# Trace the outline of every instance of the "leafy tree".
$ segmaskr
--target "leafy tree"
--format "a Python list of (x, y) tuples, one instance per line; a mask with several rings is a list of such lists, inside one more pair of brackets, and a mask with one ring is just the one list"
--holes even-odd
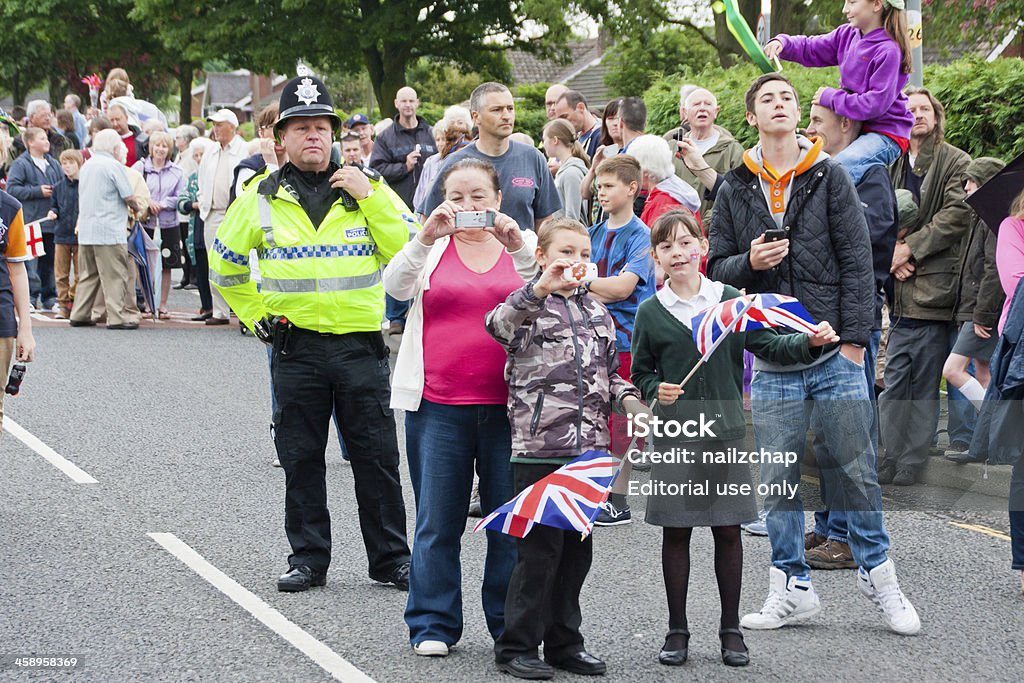
[(138, 92), (153, 98), (165, 92), (169, 74), (174, 70), (176, 60), (153, 35), (129, 15), (132, 8), (132, 0), (38, 0), (28, 3), (18, 0), (0, 0), (0, 15), (4, 28), (0, 41), (4, 56), (0, 74), (19, 101), (28, 89), (45, 80), (53, 99), (59, 100), (64, 89), (79, 93), (87, 101), (88, 89), (80, 82), (81, 76), (95, 71), (103, 73), (114, 66), (121, 66), (128, 71)]
[(689, 31), (674, 29), (653, 31), (647, 41), (629, 40), (618, 42), (609, 49), (603, 62), (606, 66), (605, 83), (617, 95), (627, 96), (640, 95), (660, 76), (679, 72), (684, 69), (700, 69), (717, 58), (715, 49)]
[(262, 71), (292, 72), (297, 58), (334, 71), (366, 68), (377, 101), (384, 115), (394, 114), (394, 94), (406, 83), (406, 70), (421, 57), (454, 65), (465, 71), (479, 71), (507, 78), (509, 68), (502, 53), (510, 46), (529, 50), (548, 56), (556, 53), (572, 34), (566, 19), (566, 4), (557, 0), (480, 0), (469, 4), (455, 0), (267, 0), (255, 3), (250, 0), (228, 0), (212, 5), (171, 0), (135, 0), (150, 17), (163, 17), (162, 35), (170, 36), (169, 45), (198, 39), (211, 54), (220, 54), (235, 64)]

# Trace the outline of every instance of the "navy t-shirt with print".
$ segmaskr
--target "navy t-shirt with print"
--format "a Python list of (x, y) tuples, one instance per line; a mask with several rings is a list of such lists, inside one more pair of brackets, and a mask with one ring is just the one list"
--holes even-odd
[(655, 266), (651, 255), (650, 232), (647, 226), (634, 215), (630, 222), (616, 229), (609, 229), (606, 220), (589, 227), (591, 242), (591, 261), (597, 264), (599, 277), (612, 277), (628, 271), (640, 278), (632, 294), (624, 300), (606, 304), (616, 327), (616, 347), (619, 352), (629, 352), (637, 309), (641, 303), (655, 294), (656, 286)]
[(448, 167), (462, 159), (477, 158), (490, 162), (496, 169), (502, 193), (501, 212), (515, 220), (521, 230), (534, 230), (535, 219), (547, 217), (562, 209), (562, 203), (545, 158), (538, 150), (517, 142), (509, 142), (509, 148), (503, 155), (496, 157), (489, 156), (478, 150), (475, 143), (469, 145), (447, 157), (442, 164), (434, 184), (421, 207), (416, 207), (418, 213), (429, 216), (443, 200), (440, 181)]

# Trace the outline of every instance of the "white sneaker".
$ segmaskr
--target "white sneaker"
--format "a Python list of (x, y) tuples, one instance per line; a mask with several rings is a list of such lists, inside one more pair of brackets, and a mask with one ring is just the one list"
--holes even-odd
[(765, 630), (777, 629), (789, 623), (811, 617), (821, 611), (820, 602), (809, 578), (791, 577), (787, 580), (786, 573), (775, 567), (770, 567), (769, 594), (760, 612), (745, 615), (741, 620), (741, 626), (746, 629)]
[(443, 657), (449, 655), (449, 649), (447, 645), (441, 641), (427, 640), (413, 645), (413, 650), (416, 655), (428, 657)]
[(741, 529), (752, 535), (759, 536), (767, 536), (768, 534), (766, 523), (767, 511), (763, 509), (759, 511), (757, 519), (752, 521), (741, 524)]
[(902, 592), (898, 584), (894, 565), (891, 559), (887, 559), (883, 564), (867, 572), (862, 568), (858, 569), (857, 582), (860, 592), (870, 599), (879, 607), (889, 628), (896, 633), (903, 635), (914, 635), (920, 631), (921, 624), (916, 610)]

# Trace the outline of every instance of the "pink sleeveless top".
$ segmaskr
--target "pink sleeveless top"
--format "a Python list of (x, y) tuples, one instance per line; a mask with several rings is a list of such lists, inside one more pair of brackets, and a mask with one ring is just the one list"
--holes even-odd
[(486, 331), (484, 321), (486, 314), (505, 300), (510, 293), (524, 285), (516, 270), (512, 258), (503, 250), (495, 265), (487, 272), (477, 273), (469, 269), (459, 258), (454, 237), (449, 243), (430, 279), (430, 288), (423, 293), (424, 400), (449, 405), (507, 404), (507, 385), (503, 376), (507, 353)]

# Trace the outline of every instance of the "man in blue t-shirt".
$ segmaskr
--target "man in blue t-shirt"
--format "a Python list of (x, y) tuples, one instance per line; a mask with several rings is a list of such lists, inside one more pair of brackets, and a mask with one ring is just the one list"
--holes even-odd
[[(633, 213), (633, 204), (642, 183), (642, 168), (633, 156), (619, 155), (601, 162), (596, 172), (598, 200), (607, 219), (589, 228), (591, 243), (591, 261), (598, 265), (598, 279), (589, 284), (590, 294), (606, 305), (613, 318), (616, 330), (616, 347), (619, 354), (619, 375), (629, 380), (631, 367), (631, 342), (636, 312), (641, 302), (654, 295), (656, 288), (655, 268), (651, 252), (649, 229)], [(606, 504), (602, 508), (595, 523), (601, 526), (611, 526), (630, 523), (631, 515), (626, 499), (631, 468), (627, 459)], [(620, 455), (625, 454), (629, 443), (626, 417), (613, 414), (611, 422), (611, 452)]]
[(443, 202), (442, 181), (448, 168), (462, 159), (477, 158), (490, 162), (497, 172), (502, 196), (501, 211), (515, 220), (522, 230), (536, 229), (548, 218), (562, 209), (561, 200), (544, 157), (538, 150), (509, 140), (514, 130), (515, 116), (515, 104), (511, 93), (507, 87), (497, 83), (490, 82), (479, 85), (473, 92), (470, 99), (471, 117), (479, 132), (479, 139), (445, 159), (423, 205), (415, 209), (425, 218)]

